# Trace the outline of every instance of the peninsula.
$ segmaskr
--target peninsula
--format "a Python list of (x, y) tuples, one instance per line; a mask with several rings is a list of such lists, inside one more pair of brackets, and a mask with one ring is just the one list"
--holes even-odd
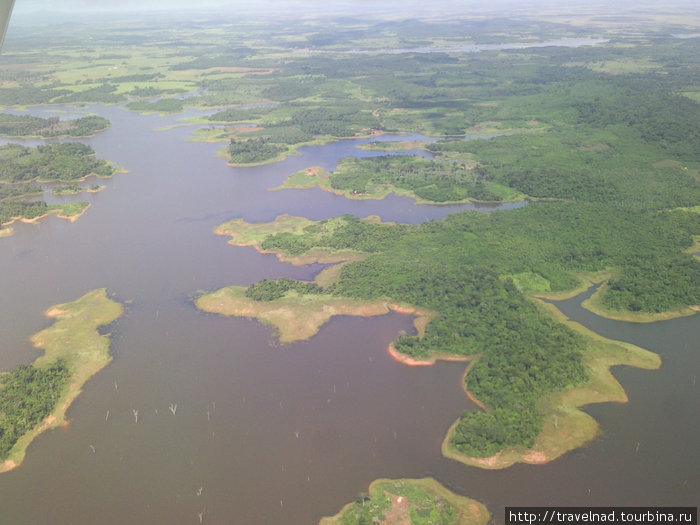
[[(471, 360), (464, 388), (485, 410), (464, 413), (450, 430), (443, 449), (445, 455), (469, 464), (489, 468), (502, 468), (515, 462), (544, 463), (590, 440), (599, 431), (595, 421), (577, 408), (588, 403), (626, 400), (624, 392), (608, 370), (618, 364), (657, 369), (659, 357), (631, 345), (610, 341), (566, 320), (556, 309), (532, 296), (585, 289), (581, 266), (571, 265), (566, 270), (567, 251), (594, 241), (604, 228), (575, 229), (571, 220), (560, 219), (587, 207), (570, 203), (542, 202), (504, 213), (482, 214), (466, 211), (439, 222), (410, 226), (346, 216), (315, 222), (297, 217), (281, 216), (270, 223), (249, 224), (239, 219), (221, 225), (216, 232), (232, 236), (231, 244), (252, 246), (298, 265), (313, 262), (337, 262), (319, 274), (315, 282), (307, 283), (290, 279), (266, 280), (247, 287), (230, 287), (199, 296), (197, 306), (209, 312), (258, 318), (275, 326), (283, 343), (312, 336), (331, 315), (379, 315), (393, 308), (417, 314), (417, 335), (401, 335), (392, 345), (394, 353), (410, 364), (420, 364), (442, 358)], [(530, 230), (535, 225), (560, 234), (562, 239), (578, 236), (578, 243), (554, 241), (549, 246), (538, 243), (542, 259), (529, 268), (509, 255), (515, 242), (525, 250), (528, 238), (539, 234)], [(663, 250), (680, 257), (692, 240), (690, 235), (674, 241)], [(628, 267), (636, 259), (623, 244), (609, 254)], [(635, 234), (648, 237), (648, 246), (670, 241), (651, 230), (639, 228)], [(683, 212), (679, 216), (655, 215), (659, 221), (671, 220), (677, 225), (691, 216)], [(589, 281), (612, 274), (588, 274)]]
[(27, 447), (35, 437), (46, 430), (68, 424), (64, 414), (78, 395), (87, 380), (107, 365), (112, 360), (109, 352), (110, 336), (99, 333), (98, 328), (108, 325), (121, 316), (123, 308), (120, 304), (108, 298), (105, 289), (96, 289), (72, 302), (56, 305), (46, 311), (46, 316), (55, 320), (53, 325), (32, 336), (31, 340), (36, 347), (44, 349), (44, 354), (35, 360), (33, 364), (20, 366), (14, 370), (0, 375), (0, 462), (0, 473), (10, 470), (22, 463)]
[(419, 156), (386, 156), (358, 159), (351, 156), (340, 160), (337, 171), (327, 172), (317, 167), (311, 167), (289, 176), (281, 186), (274, 189), (319, 187), (324, 190), (354, 199), (381, 199), (392, 193), (408, 196), (423, 204), (449, 204), (479, 201), (497, 202), (523, 200), (526, 196), (513, 189), (487, 180), (470, 166), (463, 162), (439, 161), (429, 160)]

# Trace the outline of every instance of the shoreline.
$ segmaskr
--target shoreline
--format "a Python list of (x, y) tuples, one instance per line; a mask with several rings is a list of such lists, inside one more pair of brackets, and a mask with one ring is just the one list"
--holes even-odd
[(528, 295), (536, 299), (543, 299), (557, 301), (570, 299), (588, 290), (593, 286), (600, 285), (598, 289), (588, 298), (580, 302), (583, 308), (603, 318), (620, 321), (639, 323), (648, 323), (679, 318), (693, 315), (700, 312), (700, 305), (687, 306), (679, 309), (660, 312), (646, 312), (618, 311), (607, 308), (602, 302), (608, 287), (607, 282), (615, 273), (611, 268), (597, 272), (575, 274), (581, 281), (580, 285), (568, 291), (562, 292), (536, 292)]
[[(27, 224), (36, 224), (41, 220), (51, 215), (55, 215), (59, 218), (74, 222), (81, 216), (82, 216), (91, 205), (91, 203), (86, 203), (87, 205), (82, 208), (79, 212), (69, 215), (61, 214), (62, 209), (58, 208), (50, 209), (48, 212), (30, 219), (25, 217), (17, 216), (19, 217), (14, 217), (9, 221), (2, 223), (0, 232), (2, 232), (6, 230), (5, 226), (10, 226), (16, 222), (21, 222)], [(10, 230), (10, 233), (0, 233), (0, 237), (10, 236), (14, 233), (12, 228), (6, 228)], [(62, 206), (61, 204), (56, 206)]]
[(256, 301), (245, 296), (246, 287), (236, 286), (229, 286), (199, 296), (194, 302), (198, 309), (205, 312), (228, 316), (251, 318), (276, 328), (278, 341), (282, 344), (306, 340), (314, 336), (333, 316), (343, 316), (372, 317), (386, 314), (392, 311), (415, 316), (413, 323), (418, 332), (422, 333), (426, 324), (434, 314), (429, 311), (407, 305), (400, 305), (387, 300), (378, 300), (370, 301), (330, 296), (325, 294), (313, 295), (300, 295), (293, 292), (272, 301)]
[[(446, 354), (434, 354), (426, 359), (418, 359), (407, 356), (396, 349), (392, 343), (387, 346), (387, 351), (392, 358), (397, 362), (407, 366), (417, 367), (426, 366), (432, 366), (438, 361), (465, 362), (470, 362), (475, 360), (475, 356), (461, 356)], [(397, 310), (393, 310), (402, 313), (412, 313)], [(465, 390), (468, 397), (472, 397), (470, 393)], [(474, 403), (481, 403), (475, 400), (474, 399)]]
[(42, 422), (20, 437), (10, 450), (7, 457), (0, 465), (0, 474), (20, 466), (26, 454), (26, 449), (38, 435), (49, 429), (67, 426), (66, 411), (82, 391), (83, 385), (94, 375), (105, 367), (112, 359), (110, 352), (110, 335), (100, 335), (98, 327), (110, 324), (121, 316), (124, 310), (123, 306), (107, 297), (106, 289), (102, 288), (91, 291), (74, 301), (53, 306), (45, 311), (45, 317), (55, 320), (53, 324), (32, 336), (31, 340), (36, 348), (44, 348), (44, 354), (38, 357), (32, 364), (39, 367), (46, 365), (58, 358), (63, 358), (67, 363), (71, 371), (71, 376), (65, 390), (58, 399), (53, 410)]
[[(344, 250), (312, 249), (301, 255), (288, 255), (278, 250), (266, 250), (261, 248), (261, 241), (268, 235), (285, 232), (294, 233), (301, 233), (305, 227), (314, 223), (310, 220), (302, 217), (297, 217), (286, 214), (282, 214), (275, 217), (274, 221), (259, 223), (249, 223), (241, 219), (233, 219), (221, 224), (214, 229), (214, 234), (232, 237), (227, 241), (231, 246), (246, 247), (252, 247), (261, 254), (274, 254), (280, 261), (299, 266), (315, 263), (340, 264), (356, 261), (366, 258), (369, 254), (363, 252)], [(376, 216), (369, 216), (361, 220), (381, 222), (380, 218)], [(328, 273), (329, 267), (321, 272)]]
[(73, 223), (79, 218), (90, 208), (92, 204), (88, 202), (87, 206), (85, 206), (78, 212), (74, 214), (70, 215), (61, 214), (60, 212), (57, 212), (56, 215), (58, 218), (65, 219)]
[(599, 316), (614, 320), (639, 323), (648, 323), (672, 319), (694, 315), (700, 311), (700, 305), (693, 305), (675, 310), (670, 310), (662, 312), (641, 312), (619, 311), (608, 309), (603, 303), (603, 298), (608, 288), (607, 283), (604, 283), (588, 298), (580, 304), (583, 308)]

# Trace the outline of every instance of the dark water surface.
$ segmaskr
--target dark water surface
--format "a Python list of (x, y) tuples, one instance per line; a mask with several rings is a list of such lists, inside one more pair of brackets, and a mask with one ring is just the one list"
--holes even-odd
[[(340, 509), (375, 478), (433, 476), (455, 490), (483, 500), (501, 522), (503, 505), (651, 505), (696, 504), (700, 488), (697, 465), (700, 396), (693, 382), (699, 368), (700, 316), (646, 325), (603, 320), (580, 309), (575, 300), (562, 303), (565, 312), (603, 335), (636, 343), (661, 354), (664, 361), (661, 371), (616, 370), (630, 397), (628, 405), (600, 405), (587, 408), (603, 425), (605, 435), (590, 445), (544, 467), (519, 466), (494, 473), (466, 467), (440, 457), (440, 445), (447, 429), (462, 410), (474, 408), (460, 389), (464, 363), (439, 363), (433, 367), (410, 368), (393, 362), (384, 349), (400, 330), (410, 330), (410, 317), (394, 314), (369, 319), (335, 318), (308, 342), (278, 346), (271, 338), (269, 329), (256, 322), (201, 313), (190, 302), (196, 291), (280, 276), (310, 279), (322, 266), (295, 267), (249, 248), (233, 247), (212, 231), (219, 223), (235, 217), (264, 222), (283, 212), (318, 219), (349, 213), (411, 223), (441, 218), (458, 209), (493, 209), (481, 206), (416, 206), (411, 199), (391, 196), (381, 201), (353, 201), (318, 190), (269, 191), (293, 172), (315, 164), (332, 170), (340, 157), (385, 154), (357, 149), (356, 144), (393, 137), (353, 140), (302, 149), (300, 155), (269, 166), (233, 169), (214, 154), (220, 145), (185, 141), (192, 127), (153, 131), (182, 118), (138, 115), (114, 106), (87, 108), (112, 120), (112, 128), (87, 141), (99, 155), (131, 170), (104, 182), (104, 192), (67, 197), (46, 197), (52, 201), (88, 200), (94, 205), (74, 224), (50, 216), (37, 224), (16, 224), (13, 237), (0, 239), (0, 370), (31, 361), (37, 355), (27, 338), (50, 323), (42, 314), (52, 304), (74, 300), (93, 288), (104, 287), (120, 301), (127, 301), (127, 314), (112, 325), (114, 361), (89, 382), (68, 413), (71, 426), (43, 434), (30, 446), (22, 467), (0, 476), (0, 524), (196, 524), (201, 511), (207, 524), (309, 524)], [(139, 409), (139, 424), (133, 422), (132, 409)], [(400, 136), (394, 140), (424, 139), (418, 136)], [(175, 416), (167, 407), (177, 404)]]

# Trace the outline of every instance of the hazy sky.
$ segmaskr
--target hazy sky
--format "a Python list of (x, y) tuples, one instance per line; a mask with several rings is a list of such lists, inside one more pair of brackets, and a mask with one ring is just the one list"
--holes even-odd
[[(360, 10), (370, 4), (386, 4), (398, 7), (409, 4), (426, 4), (417, 0), (267, 0), (146, 0), (120, 0), (116, 2), (107, 2), (103, 0), (63, 0), (59, 2), (48, 0), (20, 0), (16, 2), (15, 9), (18, 13), (42, 10), (64, 11), (75, 10), (141, 10), (145, 9), (158, 10), (227, 8), (234, 9), (293, 7), (321, 10), (331, 5), (349, 8), (356, 6)], [(477, 3), (482, 0), (467, 1), (463, 0), (432, 0), (430, 5), (444, 4), (455, 6), (459, 4), (466, 5)]]
[(688, 6), (697, 5), (698, 0), (607, 0), (193, 0), (16, 0), (14, 14), (21, 18), (29, 14), (47, 14), (53, 12), (77, 13), (83, 11), (108, 13), (112, 11), (135, 12), (147, 10), (176, 11), (184, 9), (193, 9), (203, 13), (214, 10), (282, 14), (292, 11), (317, 15), (338, 12), (361, 15), (370, 11), (410, 16), (446, 11), (453, 12), (479, 12), (507, 16), (522, 13), (524, 7), (542, 7), (547, 4), (564, 12), (590, 12), (591, 9), (608, 13), (619, 12), (629, 13), (648, 7), (657, 9), (674, 4)]
[[(283, 7), (304, 8), (310, 10), (321, 10), (336, 6), (345, 9), (355, 8), (359, 11), (371, 6), (393, 7), (398, 10), (408, 6), (419, 7), (430, 10), (439, 7), (447, 7), (455, 9), (494, 5), (503, 7), (525, 5), (535, 6), (547, 3), (564, 7), (568, 5), (588, 5), (597, 3), (611, 6), (643, 4), (658, 2), (633, 0), (457, 0), (253, 0), (121, 0), (115, 1), (107, 0), (17, 0), (14, 9), (18, 13), (47, 10), (55, 11), (96, 10), (100, 11), (117, 10), (141, 10), (145, 9), (162, 10), (170, 10), (186, 8), (195, 9), (221, 8), (246, 9), (254, 8), (261, 9), (271, 9)], [(684, 2), (688, 3), (696, 0), (674, 0), (670, 3)], [(663, 3), (669, 4), (668, 0)]]

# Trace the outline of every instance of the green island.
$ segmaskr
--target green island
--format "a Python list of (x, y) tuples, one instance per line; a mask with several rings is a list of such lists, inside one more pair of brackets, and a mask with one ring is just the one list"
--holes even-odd
[(123, 308), (120, 304), (108, 298), (105, 289), (97, 289), (72, 302), (56, 305), (46, 311), (46, 316), (55, 319), (53, 325), (32, 336), (31, 340), (36, 347), (44, 349), (44, 353), (30, 365), (21, 365), (14, 370), (0, 374), (0, 462), (0, 472), (8, 471), (18, 466), (24, 458), (26, 449), (35, 437), (46, 430), (68, 424), (65, 415), (67, 409), (80, 393), (85, 382), (112, 361), (109, 351), (110, 337), (99, 332), (98, 328), (108, 325), (121, 316)]
[(442, 204), (481, 201), (499, 202), (524, 199), (524, 195), (506, 186), (484, 179), (482, 173), (474, 171), (473, 167), (461, 162), (434, 161), (415, 156), (383, 156), (379, 157), (359, 159), (350, 156), (340, 160), (337, 171), (329, 173), (317, 167), (312, 167), (290, 175), (279, 189), (288, 188), (305, 188), (317, 186), (325, 190), (351, 198), (381, 199), (392, 193), (412, 197), (419, 203)]
[(370, 484), (368, 493), (359, 493), (354, 502), (348, 504), (335, 516), (322, 518), (318, 525), (369, 525), (375, 523), (422, 525), (434, 524), (449, 525), (484, 525), (489, 522), (491, 516), (487, 509), (477, 501), (452, 493), (432, 478), (402, 480), (377, 479)]
[(77, 184), (70, 184), (53, 187), (51, 191), (53, 195), (75, 195), (83, 192), (94, 193), (101, 191), (106, 187), (104, 185), (100, 185), (94, 184), (89, 187), (84, 187)]
[(109, 177), (118, 171), (109, 163), (96, 157), (91, 147), (80, 143), (55, 143), (31, 148), (16, 144), (10, 144), (0, 147), (0, 237), (10, 235), (13, 230), (7, 226), (16, 220), (28, 222), (35, 221), (49, 214), (56, 214), (60, 217), (73, 221), (80, 217), (90, 205), (86, 202), (73, 202), (65, 204), (48, 205), (45, 201), (35, 198), (43, 194), (43, 190), (36, 182), (70, 182), (71, 184), (56, 187), (52, 190), (55, 195), (69, 195), (87, 191), (92, 192), (99, 191), (102, 187), (94, 184), (86, 190), (77, 185), (74, 181), (82, 181), (91, 176)]
[(76, 137), (89, 137), (108, 128), (111, 124), (107, 119), (97, 116), (88, 116), (70, 120), (61, 120), (57, 117), (44, 118), (26, 115), (0, 114), (0, 135), (8, 137), (30, 137), (53, 138)]

